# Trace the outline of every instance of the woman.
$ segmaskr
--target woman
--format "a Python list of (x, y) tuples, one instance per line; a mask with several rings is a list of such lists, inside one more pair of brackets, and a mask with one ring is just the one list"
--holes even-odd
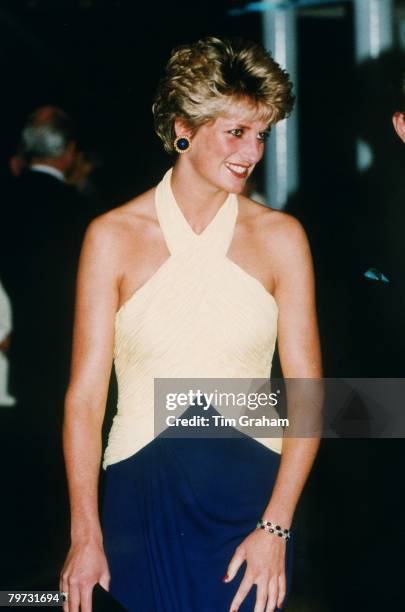
[[(282, 451), (279, 439), (153, 439), (153, 378), (268, 378), (277, 333), (284, 377), (318, 378), (321, 372), (311, 257), (305, 234), (294, 217), (267, 208), (239, 195), (262, 154), (270, 126), (291, 112), (293, 100), (288, 76), (260, 45), (209, 38), (173, 51), (153, 106), (156, 130), (168, 152), (178, 152), (174, 165), (157, 187), (97, 219), (89, 226), (83, 247), (79, 270), (72, 373), (66, 399), (64, 442), (72, 514), (72, 544), (61, 576), (61, 589), (69, 594), (68, 612), (91, 611), (91, 588), (99, 582), (129, 610), (180, 612), (272, 611), (284, 603), (291, 573), (289, 532), (294, 510), (317, 451), (318, 440), (285, 438)], [(104, 459), (107, 476), (102, 533), (98, 515), (97, 486), (101, 449), (101, 428), (113, 356), (119, 385), (118, 407)], [(255, 529), (260, 519), (264, 529)]]

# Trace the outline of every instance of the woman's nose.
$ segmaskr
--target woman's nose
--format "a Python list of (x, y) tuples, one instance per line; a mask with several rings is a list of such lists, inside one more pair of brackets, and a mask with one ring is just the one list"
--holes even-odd
[(244, 143), (243, 153), (245, 161), (251, 164), (256, 164), (261, 158), (263, 154), (263, 144), (257, 137), (252, 135), (247, 138)]

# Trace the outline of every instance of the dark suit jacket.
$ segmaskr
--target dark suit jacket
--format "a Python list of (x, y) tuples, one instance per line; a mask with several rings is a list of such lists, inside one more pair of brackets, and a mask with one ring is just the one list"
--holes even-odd
[(0, 275), (10, 296), (13, 308), (14, 328), (10, 350), (11, 377), (10, 386), (25, 414), (35, 416), (35, 423), (40, 413), (51, 419), (61, 417), (63, 398), (68, 378), (74, 302), (74, 285), (80, 247), (87, 220), (83, 216), (80, 198), (72, 188), (48, 174), (28, 170), (20, 177), (12, 182), (3, 195), (4, 224), (1, 241)]

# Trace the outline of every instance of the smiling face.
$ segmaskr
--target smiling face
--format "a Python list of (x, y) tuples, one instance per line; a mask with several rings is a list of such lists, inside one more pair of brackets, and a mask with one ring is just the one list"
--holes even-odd
[[(257, 118), (257, 114), (248, 107), (243, 105), (236, 107), (231, 111), (200, 127), (191, 138), (192, 142), (190, 150), (179, 158), (180, 163), (187, 163), (199, 179), (217, 189), (233, 193), (241, 193), (248, 178), (257, 164), (263, 156), (265, 141), (269, 134), (269, 122)], [(190, 134), (181, 122), (176, 122), (176, 131), (177, 135)]]

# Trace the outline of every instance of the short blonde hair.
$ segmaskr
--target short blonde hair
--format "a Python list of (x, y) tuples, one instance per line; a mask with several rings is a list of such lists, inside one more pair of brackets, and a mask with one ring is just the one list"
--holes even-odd
[(258, 119), (274, 123), (289, 115), (293, 108), (294, 98), (288, 73), (277, 64), (268, 52), (259, 44), (238, 39), (231, 40), (212, 37), (206, 37), (190, 45), (185, 45), (174, 49), (167, 65), (165, 75), (160, 81), (152, 108), (156, 132), (163, 142), (165, 150), (170, 153), (174, 152), (173, 143), (176, 137), (174, 123), (176, 118), (182, 118), (194, 132), (202, 125), (227, 112), (233, 105), (243, 102), (247, 102)]

